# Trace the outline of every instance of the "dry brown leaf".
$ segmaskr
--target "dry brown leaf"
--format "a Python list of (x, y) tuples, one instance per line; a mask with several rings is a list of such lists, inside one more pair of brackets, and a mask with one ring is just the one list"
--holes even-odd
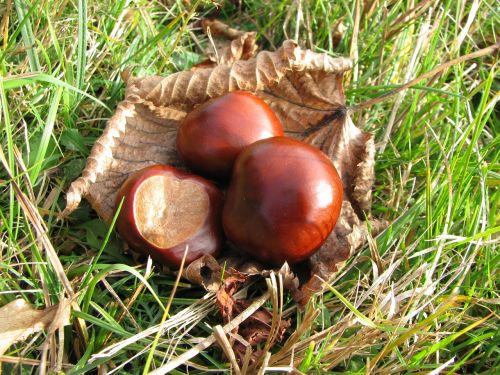
[[(329, 281), (342, 262), (366, 242), (369, 226), (375, 234), (384, 227), (384, 223), (370, 218), (371, 193), (374, 177), (374, 147), (373, 136), (357, 128), (348, 116), (342, 84), (342, 76), (352, 65), (349, 59), (332, 57), (302, 49), (292, 41), (286, 41), (276, 52), (262, 51), (253, 57), (251, 46), (255, 46), (255, 33), (236, 33), (230, 45), (219, 51), (224, 60), (215, 65), (177, 73), (166, 77), (156, 76), (137, 78), (126, 77), (126, 99), (119, 104), (102, 135), (95, 144), (82, 176), (72, 183), (67, 194), (67, 206), (62, 215), (67, 215), (77, 207), (82, 197), (86, 198), (101, 217), (108, 222), (112, 219), (115, 192), (130, 173), (150, 165), (160, 163), (184, 168), (177, 156), (175, 145), (177, 128), (187, 112), (209, 99), (233, 90), (247, 90), (255, 93), (268, 103), (280, 119), (288, 135), (305, 141), (319, 148), (328, 155), (337, 168), (344, 184), (345, 195), (340, 219), (329, 239), (307, 263), (291, 268), (302, 282), (300, 286), (297, 278), (289, 273), (286, 279), (297, 301), (303, 306), (313, 293), (322, 290), (323, 286), (317, 276)], [(220, 286), (220, 269), (213, 258), (205, 257), (190, 265), (185, 274), (190, 280), (214, 291)], [(234, 269), (251, 274), (261, 272), (264, 266), (245, 263), (241, 254), (234, 258), (227, 256), (222, 261), (237, 264)]]
[(67, 300), (63, 300), (60, 304), (49, 307), (43, 310), (36, 310), (23, 299), (17, 299), (0, 308), (0, 356), (4, 354), (9, 347), (16, 342), (24, 340), (32, 334), (40, 331), (46, 329), (51, 333), (69, 323), (70, 311), (70, 304)]
[[(239, 364), (243, 364), (248, 345), (252, 347), (250, 363), (256, 362), (262, 353), (262, 350), (255, 347), (260, 344), (265, 343), (268, 339), (271, 333), (273, 316), (269, 311), (264, 308), (259, 308), (237, 327), (233, 331), (234, 335), (237, 333), (244, 343), (232, 338), (231, 343), (236, 359)], [(231, 267), (224, 271), (223, 280), (218, 291), (216, 293), (216, 301), (225, 324), (231, 321), (248, 307), (252, 302), (245, 299), (236, 299), (234, 295), (238, 288), (247, 281), (250, 273), (243, 273)], [(279, 320), (275, 341), (269, 347), (282, 340), (286, 331), (290, 326), (290, 320)]]
[[(268, 310), (261, 308), (254, 313), (245, 321), (241, 323), (237, 330), (238, 335), (245, 340), (245, 344), (239, 341), (233, 340), (233, 349), (239, 364), (243, 363), (248, 345), (252, 346), (252, 350), (249, 363), (252, 365), (262, 358), (263, 352), (262, 348), (258, 348), (259, 344), (264, 344), (268, 339), (271, 331), (272, 315)], [(285, 320), (279, 320), (276, 339), (271, 346), (272, 348), (275, 343), (282, 341), (285, 333), (291, 325), (290, 319)], [(242, 304), (241, 310), (244, 310), (248, 304)]]
[(215, 20), (207, 20), (202, 20), (201, 25), (204, 31), (209, 35), (218, 37), (220, 37), (214, 40), (215, 46), (214, 50), (207, 52), (210, 61), (214, 63), (212, 66), (219, 65), (230, 65), (239, 60), (247, 60), (255, 55), (258, 49), (255, 39), (256, 37), (256, 32), (244, 32), (230, 27), (221, 21)]
[(238, 300), (235, 300), (233, 296), (238, 289), (240, 285), (246, 281), (248, 276), (232, 268), (230, 268), (224, 272), (222, 285), (216, 293), (216, 300), (222, 317), (226, 323), (244, 310), (247, 306), (240, 309), (238, 304)]

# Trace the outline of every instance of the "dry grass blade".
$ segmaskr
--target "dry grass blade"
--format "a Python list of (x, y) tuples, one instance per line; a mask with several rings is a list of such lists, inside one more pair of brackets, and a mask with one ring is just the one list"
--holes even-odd
[[(272, 364), (282, 363), (282, 361), (293, 357), (293, 352), (295, 351), (296, 347), (304, 333), (311, 327), (313, 323), (320, 313), (320, 309), (312, 309), (308, 310), (299, 326), (292, 334), (283, 345), (281, 349), (271, 357), (269, 363)], [(300, 346), (307, 347), (310, 341), (306, 340), (301, 342), (300, 341)]]
[(271, 353), (269, 352), (267, 352), (264, 357), (263, 360), (262, 364), (258, 372), (258, 375), (264, 375), (266, 372), (267, 367), (270, 359), (271, 357)]
[(213, 329), (213, 334), (218, 343), (221, 347), (223, 349), (224, 353), (229, 360), (231, 364), (234, 374), (239, 375), (242, 373), (240, 368), (237, 362), (235, 354), (227, 337), (226, 334), (220, 325), (216, 325)]
[[(20, 365), (28, 365), (36, 367), (36, 366), (40, 366), (41, 362), (40, 360), (31, 359), (29, 358), (0, 355), (0, 363), (4, 362), (6, 363), (10, 363)], [(61, 369), (68, 370), (74, 367), (74, 365), (69, 363), (62, 363), (61, 365)]]
[(252, 353), (252, 348), (250, 344), (248, 343), (246, 343), (244, 358), (243, 358), (241, 370), (243, 374), (246, 374), (250, 364)]
[[(145, 287), (145, 285), (146, 284), (142, 283), (138, 285), (138, 286), (134, 291), (134, 292), (128, 301), (125, 307), (126, 310), (123, 310), (118, 319), (119, 322), (125, 315), (127, 310), (129, 310), (132, 305), (136, 300)], [(147, 280), (151, 275), (153, 271), (153, 263), (152, 259), (148, 257), (145, 274), (144, 276)]]
[[(13, 187), (21, 207), (34, 229), (46, 252), (50, 262), (62, 285), (70, 301), (73, 308), (78, 311), (81, 310), (75, 298), (75, 294), (57, 254), (48, 235), (48, 231), (44, 221), (34, 204), (26, 196), (16, 182), (15, 179), (3, 152), (0, 149), (0, 160), (4, 167), (7, 174), (11, 180), (10, 183)], [(85, 323), (82, 319), (77, 319), (76, 322), (80, 336), (85, 343), (88, 339), (88, 335)]]
[(472, 24), (475, 18), (480, 5), (480, 1), (478, 0), (473, 0), (473, 2), (465, 25), (462, 29), (456, 40), (454, 45), (453, 46), (453, 50), (455, 51), (459, 51), (460, 47), (462, 44), (464, 40), (468, 35)]
[(131, 313), (130, 312), (126, 305), (123, 303), (121, 299), (113, 288), (108, 281), (105, 278), (101, 280), (101, 282), (113, 297), (116, 302), (120, 307), (122, 310), (122, 316), (126, 315), (134, 326), (137, 331), (140, 331), (141, 329)]
[[(63, 297), (62, 296), (48, 327), (48, 334), (49, 334), (42, 347), (42, 358), (39, 372), (41, 375), (45, 374), (47, 367), (45, 361), (49, 352), (56, 354), (51, 356), (51, 365), (50, 363), (51, 370), (57, 373), (61, 371), (64, 354), (64, 335), (63, 330), (64, 326), (69, 324), (71, 311), (71, 302)], [(59, 341), (56, 343), (55, 336), (56, 329), (58, 331), (59, 335), (58, 334)]]
[[(216, 337), (212, 334), (201, 342), (165, 365), (151, 372), (151, 375), (156, 375), (165, 374), (185, 363), (216, 342)], [(268, 291), (261, 296), (255, 299), (250, 306), (230, 322), (223, 327), (224, 332), (227, 333), (231, 331), (244, 321), (264, 304), (270, 297), (270, 292)]]
[(410, 23), (421, 16), (429, 7), (435, 3), (435, 0), (425, 0), (420, 2), (412, 8), (411, 8), (401, 15), (391, 24), (391, 28), (386, 36), (386, 40), (390, 39), (399, 33), (404, 28)]
[(271, 272), (270, 277), (266, 279), (267, 287), (271, 294), (272, 308), (272, 318), (270, 331), (264, 347), (265, 352), (269, 351), (276, 339), (279, 334), (279, 326), (282, 319), (282, 305), (283, 299), (282, 295), (283, 289), (279, 290), (278, 284), (276, 280), (276, 276), (274, 272)]
[(358, 71), (359, 73), (358, 58), (359, 54), (358, 47), (358, 42), (359, 30), (361, 14), (361, 9), (360, 0), (356, 0), (355, 7), (355, 13), (354, 24), (351, 41), (350, 53), (350, 57), (355, 63), (353, 67), (352, 76), (352, 80), (357, 83), (358, 80)]
[(115, 343), (107, 347), (100, 352), (95, 354), (90, 358), (89, 362), (104, 358), (111, 358), (126, 348), (146, 338), (159, 332), (163, 335), (168, 332), (176, 330), (176, 334), (186, 331), (192, 324), (195, 324), (201, 320), (211, 311), (215, 308), (214, 303), (214, 295), (210, 292), (198, 301), (186, 308), (180, 311), (176, 314), (172, 316), (162, 324), (155, 325), (126, 339)]
[(46, 227), (38, 211), (32, 202), (28, 199), (14, 179), (14, 176), (4, 155), (3, 151), (0, 151), (0, 159), (6, 171), (8, 176), (11, 180), (10, 182), (14, 189), (15, 193), (22, 208), (35, 230), (46, 251), (50, 261), (66, 292), (69, 298), (73, 300), (74, 296), (74, 292), (56, 252), (48, 236)]
[[(411, 77), (412, 77), (422, 50), (425, 43), (424, 40), (430, 37), (430, 22), (431, 21), (427, 20), (422, 23), (420, 30), (420, 34), (415, 46), (412, 46), (413, 52), (409, 63), (406, 69), (407, 69), (404, 80), (409, 81)], [(383, 153), (387, 144), (389, 141), (399, 108), (403, 101), (405, 94), (405, 90), (398, 92), (396, 97), (394, 105), (391, 113), (379, 148), (379, 152)]]
[(377, 97), (349, 108), (348, 111), (351, 113), (363, 110), (384, 101), (388, 98), (397, 94), (413, 86), (426, 79), (430, 78), (454, 65), (470, 60), (484, 56), (496, 54), (500, 48), (500, 42), (472, 53), (464, 55), (440, 65), (426, 73), (404, 84), (397, 88)]
[[(169, 314), (170, 308), (178, 287), (184, 266), (185, 265), (186, 257), (189, 251), (189, 245), (186, 245), (179, 271), (178, 273), (173, 287), (165, 309), (162, 317), (160, 322), (160, 326), (163, 325)], [(160, 338), (161, 332), (162, 331), (158, 331), (155, 336), (153, 343), (152, 343), (150, 352), (147, 358), (146, 363), (143, 370), (143, 374), (147, 374), (149, 370), (151, 363), (153, 359), (153, 355)]]

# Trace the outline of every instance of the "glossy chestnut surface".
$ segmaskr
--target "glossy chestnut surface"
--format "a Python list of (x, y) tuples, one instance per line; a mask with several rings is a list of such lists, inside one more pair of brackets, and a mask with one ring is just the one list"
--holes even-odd
[(213, 184), (202, 178), (176, 169), (166, 165), (153, 165), (133, 173), (123, 184), (117, 194), (115, 202), (115, 209), (117, 209), (123, 197), (123, 204), (116, 223), (116, 227), (121, 237), (135, 250), (151, 257), (157, 261), (173, 268), (179, 268), (187, 245), (189, 249), (186, 259), (186, 265), (205, 254), (217, 255), (223, 243), (223, 234), (221, 226), (222, 194)]
[(197, 107), (187, 115), (179, 129), (177, 137), (177, 150), (184, 162), (196, 173), (207, 177), (219, 179), (226, 179), (230, 177), (235, 159), (245, 147), (259, 140), (283, 135), (283, 129), (279, 120), (272, 110), (263, 100), (249, 92), (241, 91), (234, 91), (211, 100)]
[(227, 238), (238, 247), (266, 263), (280, 265), (285, 261), (292, 264), (305, 260), (323, 244), (333, 229), (339, 216), (342, 204), (343, 188), (340, 178), (333, 164), (321, 151), (306, 143), (285, 137), (276, 137), (257, 142), (246, 148), (237, 158), (223, 211), (223, 228)]

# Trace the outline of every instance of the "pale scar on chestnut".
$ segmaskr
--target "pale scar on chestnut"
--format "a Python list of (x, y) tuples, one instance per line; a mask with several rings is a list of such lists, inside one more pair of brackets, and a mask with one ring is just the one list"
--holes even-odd
[(171, 248), (187, 240), (197, 233), (204, 223), (209, 212), (209, 198), (203, 186), (195, 182), (164, 175), (158, 175), (147, 178), (138, 188), (134, 200), (134, 214), (140, 234), (150, 243), (160, 248)]

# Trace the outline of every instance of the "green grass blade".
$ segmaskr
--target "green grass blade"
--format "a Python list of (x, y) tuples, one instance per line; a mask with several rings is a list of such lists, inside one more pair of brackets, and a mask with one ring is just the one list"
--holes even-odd
[(370, 319), (364, 315), (351, 303), (339, 292), (332, 286), (325, 282), (323, 283), (353, 314), (359, 319), (362, 324), (368, 327), (373, 328), (378, 328), (378, 326)]
[[(7, 155), (9, 167), (11, 171), (14, 171), (14, 145), (11, 121), (10, 117), (10, 113), (4, 83), (4, 78), (0, 76), (0, 99), (1, 113), (0, 124), (3, 124), (3, 128), (5, 132), (5, 136), (7, 143)], [(14, 190), (10, 188), (9, 195), (9, 208), (8, 223), (10, 230), (14, 227), (14, 211), (15, 210), (14, 203)], [(13, 236), (9, 236), (10, 239), (14, 240)]]
[(84, 319), (84, 320), (96, 325), (101, 328), (118, 334), (121, 336), (132, 336), (127, 331), (117, 324), (113, 324), (98, 318), (90, 314), (80, 311), (74, 311), (73, 314), (76, 317)]
[(91, 95), (55, 77), (42, 73), (31, 73), (29, 74), (24, 74), (15, 76), (7, 77), (3, 79), (4, 84), (4, 88), (6, 90), (19, 88), (37, 82), (42, 82), (52, 84), (57, 86), (62, 87), (68, 90), (73, 91), (86, 97), (103, 107), (109, 111), (112, 111), (108, 106), (98, 99)]
[(50, 139), (53, 135), (53, 129), (58, 112), (59, 104), (61, 99), (62, 91), (63, 91), (62, 87), (58, 87), (51, 101), (50, 106), (41, 140), (36, 154), (35, 160), (32, 166), (32, 170), (30, 174), (30, 179), (34, 185), (39, 175), (45, 158), (47, 153), (47, 149), (49, 144)]
[(79, 90), (83, 89), (83, 85), (85, 76), (86, 66), (87, 34), (87, 5), (86, 0), (78, 0), (78, 40), (77, 47), (76, 80), (76, 85)]
[(114, 228), (123, 204), (123, 199), (122, 199), (117, 210), (116, 211), (112, 220), (111, 224), (108, 229), (106, 235), (98, 252), (94, 258), (89, 268), (83, 277), (81, 283), (83, 286), (87, 285), (87, 282), (91, 276), (95, 268), (98, 263), (101, 256), (108, 243)]
[(105, 267), (93, 277), (89, 281), (87, 286), (86, 284), (86, 292), (84, 296), (82, 311), (87, 312), (90, 305), (92, 296), (94, 292), (96, 286), (99, 281), (104, 278), (110, 273), (114, 271), (122, 271), (127, 272), (135, 276), (138, 280), (144, 284), (146, 288), (150, 291), (158, 305), (163, 309), (163, 305), (161, 301), (156, 292), (142, 274), (141, 274), (135, 269), (127, 265), (121, 264), (114, 264)]
[[(25, 46), (31, 71), (33, 72), (37, 72), (42, 70), (40, 64), (38, 56), (35, 49), (36, 43), (29, 14), (26, 13), (24, 1), (20, 0), (14, 0), (14, 3), (17, 14), (19, 20), (23, 20), (26, 19), (24, 23), (21, 27), (21, 32), (24, 45)], [(32, 5), (36, 7), (36, 4)]]
[(446, 348), (448, 345), (459, 337), (468, 332), (487, 321), (487, 320), (493, 316), (493, 313), (492, 313), (481, 319), (476, 321), (463, 329), (455, 333), (450, 335), (434, 344), (428, 347), (424, 350), (418, 353), (411, 359), (410, 363), (415, 364), (419, 363), (426, 357), (439, 350)]

